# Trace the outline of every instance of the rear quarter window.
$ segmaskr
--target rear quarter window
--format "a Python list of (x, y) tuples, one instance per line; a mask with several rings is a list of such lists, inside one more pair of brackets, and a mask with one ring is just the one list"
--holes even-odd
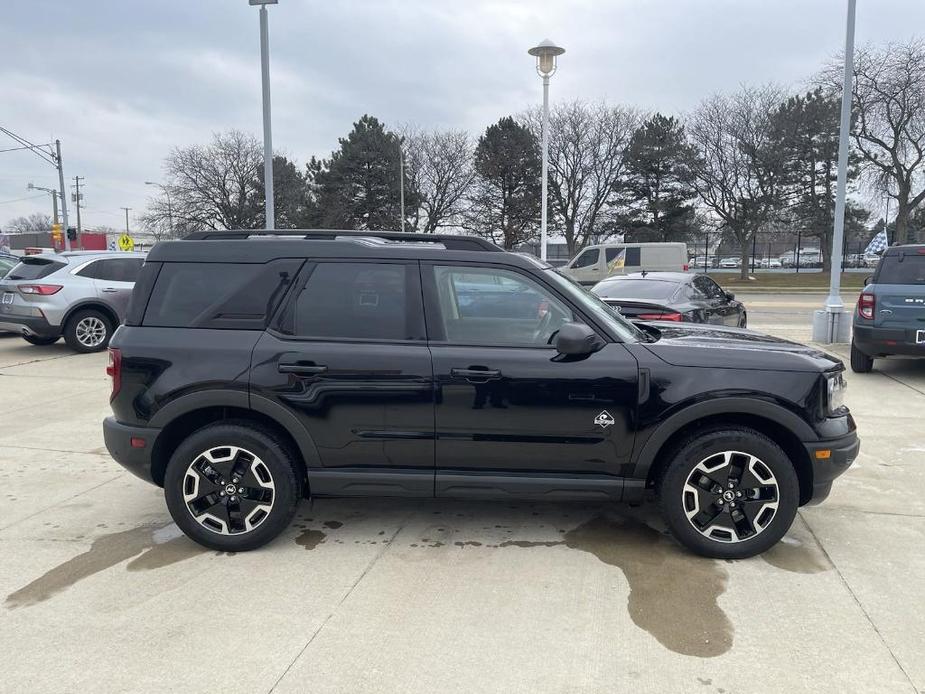
[[(301, 259), (281, 259), (262, 264), (240, 263), (162, 263), (144, 313), (143, 326), (224, 329), (264, 329), (271, 315), (290, 287), (303, 262)], [(139, 301), (142, 288), (136, 285)]]

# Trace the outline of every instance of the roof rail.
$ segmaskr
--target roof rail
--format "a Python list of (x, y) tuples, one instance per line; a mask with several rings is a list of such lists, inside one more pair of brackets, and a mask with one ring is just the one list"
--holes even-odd
[(238, 230), (193, 232), (184, 237), (184, 240), (238, 240), (262, 236), (284, 236), (297, 237), (309, 240), (334, 240), (338, 237), (379, 238), (390, 241), (424, 243), (440, 243), (448, 250), (485, 251), (499, 252), (504, 250), (488, 240), (477, 237), (443, 234), (384, 231), (368, 231), (325, 229), (296, 229), (274, 230), (256, 229), (258, 230)]

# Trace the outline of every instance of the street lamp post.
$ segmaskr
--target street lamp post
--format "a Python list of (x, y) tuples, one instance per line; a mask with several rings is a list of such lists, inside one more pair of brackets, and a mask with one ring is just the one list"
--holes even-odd
[(145, 181), (145, 185), (155, 186), (161, 189), (165, 196), (167, 201), (168, 221), (168, 229), (170, 237), (173, 238), (174, 234), (172, 208), (172, 202), (170, 197), (169, 188), (156, 182), (149, 181)]
[(844, 224), (846, 202), (847, 172), (849, 152), (849, 135), (853, 81), (853, 68), (856, 0), (847, 0), (847, 18), (840, 128), (833, 241), (831, 252), (830, 292), (824, 309), (815, 311), (813, 325), (813, 340), (824, 343), (845, 342), (849, 340), (850, 324), (850, 316), (845, 310), (840, 294)]
[(30, 182), (27, 186), (27, 190), (38, 190), (46, 192), (52, 196), (53, 208), (53, 223), (57, 225), (59, 223), (58, 204), (58, 191), (53, 189), (37, 186)]
[(266, 5), (278, 4), (278, 0), (248, 0), (251, 6), (260, 6), (260, 36), (263, 114), (264, 146), (264, 171), (266, 222), (266, 229), (275, 229), (274, 191), (273, 184), (273, 166), (270, 95), (269, 64), (268, 14)]
[(549, 79), (555, 73), (557, 66), (557, 57), (565, 52), (565, 49), (557, 46), (547, 38), (536, 46), (528, 50), (529, 54), (536, 57), (536, 69), (543, 81), (543, 110), (542, 133), (541, 227), (540, 258), (545, 261), (547, 257), (547, 209), (548, 187), (548, 99)]
[(404, 166), (403, 145), (400, 140), (399, 145), (400, 173), (400, 213), (401, 217), (400, 224), (401, 231), (405, 232), (405, 211), (404, 188), (405, 181), (404, 172)]

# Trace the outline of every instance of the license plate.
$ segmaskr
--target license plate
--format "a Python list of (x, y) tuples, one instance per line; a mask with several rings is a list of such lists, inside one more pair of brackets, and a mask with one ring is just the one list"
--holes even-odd
[(2, 297), (2, 304), (12, 304), (13, 302), (14, 294), (11, 292), (5, 292)]
[(925, 344), (925, 330), (918, 330), (916, 334), (916, 343), (919, 344)]

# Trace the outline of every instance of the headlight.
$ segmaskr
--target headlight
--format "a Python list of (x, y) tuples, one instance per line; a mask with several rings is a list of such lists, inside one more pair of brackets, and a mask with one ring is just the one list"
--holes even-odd
[(844, 395), (847, 385), (842, 371), (826, 375), (827, 389), (827, 411), (829, 415), (834, 414), (844, 406)]

